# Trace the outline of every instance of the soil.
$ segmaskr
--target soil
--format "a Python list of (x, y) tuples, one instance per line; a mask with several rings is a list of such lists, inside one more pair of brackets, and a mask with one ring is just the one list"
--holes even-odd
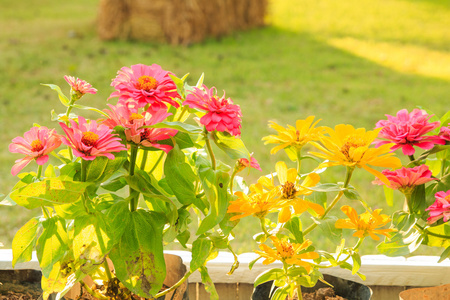
[(302, 293), (303, 300), (347, 300), (347, 299), (337, 295), (335, 295), (335, 291), (330, 287), (325, 287), (327, 288), (321, 288), (311, 293)]
[(2, 283), (0, 286), (0, 300), (38, 300), (42, 293), (42, 290), (39, 283), (24, 283), (20, 284), (10, 283)]

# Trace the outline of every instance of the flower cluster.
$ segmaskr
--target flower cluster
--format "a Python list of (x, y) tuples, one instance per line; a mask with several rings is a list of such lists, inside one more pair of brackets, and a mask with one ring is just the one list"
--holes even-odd
[[(229, 221), (237, 216), (227, 211), (232, 195), (233, 186), (238, 184), (236, 174), (246, 168), (262, 169), (240, 139), (241, 129), (241, 109), (229, 98), (217, 97), (215, 87), (209, 88), (202, 84), (203, 76), (195, 88), (186, 83), (187, 76), (180, 78), (156, 65), (138, 64), (120, 69), (111, 85), (115, 90), (107, 100), (117, 99), (116, 103), (108, 103), (108, 108), (101, 110), (79, 104), (79, 100), (87, 94), (96, 94), (97, 90), (85, 81), (71, 76), (64, 77), (70, 88), (69, 98), (55, 85), (47, 85), (57, 92), (61, 103), (66, 106), (65, 113), (52, 112), (52, 120), (57, 122), (57, 128), (52, 129), (42, 126), (34, 126), (21, 137), (15, 137), (9, 147), (10, 152), (23, 155), (12, 168), (11, 173), (20, 177), (19, 181), (5, 200), (30, 209), (41, 208), (42, 216), (31, 220), (20, 229), (13, 241), (13, 265), (29, 260), (34, 247), (42, 270), (42, 287), (45, 300), (54, 292), (60, 299), (78, 281), (95, 299), (117, 299), (121, 295), (128, 295), (132, 298), (162, 298), (189, 277), (195, 271), (199, 270), (206, 284), (211, 285), (206, 267), (206, 261), (224, 247), (233, 251), (229, 243), (236, 222)], [(181, 281), (172, 287), (163, 287), (166, 271), (163, 249), (165, 245), (175, 242), (194, 253), (191, 267)], [(247, 205), (255, 212), (262, 215), (279, 207), (261, 203), (271, 201), (274, 193), (263, 191), (261, 186), (251, 197), (255, 202)], [(212, 142), (230, 158), (234, 168), (216, 160)], [(100, 114), (99, 118), (89, 120), (72, 112), (77, 109), (94, 111)], [(94, 276), (102, 287), (94, 290), (85, 285), (83, 279), (87, 276)], [(37, 162), (37, 172), (23, 172), (32, 161)], [(218, 298), (214, 286), (210, 286), (211, 298)], [(191, 221), (195, 214), (200, 223)], [(50, 153), (55, 161), (50, 163)], [(232, 270), (239, 264), (236, 260)], [(197, 117), (201, 118), (196, 126)]]

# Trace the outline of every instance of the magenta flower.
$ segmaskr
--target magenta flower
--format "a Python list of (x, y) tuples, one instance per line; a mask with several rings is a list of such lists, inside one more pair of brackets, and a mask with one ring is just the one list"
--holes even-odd
[(35, 158), (37, 165), (42, 165), (47, 162), (49, 158), (48, 154), (61, 145), (61, 136), (56, 133), (54, 129), (49, 130), (47, 127), (41, 126), (43, 127), (33, 127), (28, 131), (24, 133), (24, 137), (18, 137), (14, 138), (9, 146), (9, 151), (13, 153), (19, 153), (27, 155), (24, 158), (16, 160), (14, 166), (12, 167), (11, 174), (15, 176), (27, 165)]
[[(436, 179), (431, 177), (432, 173), (429, 169), (427, 165), (422, 165), (411, 168), (407, 168), (403, 167), (400, 169), (392, 171), (388, 170), (383, 170), (382, 173), (388, 179), (389, 183), (388, 187), (399, 190), (405, 194), (411, 194), (415, 186), (421, 185)], [(378, 178), (373, 181), (374, 184), (383, 185), (384, 183)]]
[(95, 121), (87, 122), (83, 117), (79, 116), (77, 124), (74, 120), (70, 120), (71, 128), (69, 128), (65, 123), (60, 123), (60, 125), (68, 137), (62, 137), (62, 142), (66, 145), (72, 148), (75, 156), (80, 157), (85, 160), (93, 160), (99, 156), (104, 156), (110, 159), (114, 159), (115, 158), (112, 152), (118, 152), (127, 150), (125, 146), (121, 143), (121, 139), (113, 134), (111, 129), (105, 125), (98, 125)]
[[(440, 131), (438, 136), (442, 139), (446, 141), (450, 141), (450, 126), (444, 127), (444, 126), (440, 128)], [(450, 125), (449, 123), (448, 125)]]
[(187, 105), (191, 108), (197, 108), (206, 111), (206, 114), (200, 119), (200, 123), (204, 125), (209, 132), (216, 130), (222, 132), (226, 131), (234, 136), (238, 137), (240, 136), (241, 122), (241, 111), (239, 105), (235, 105), (230, 98), (225, 99), (225, 94), (220, 99), (217, 95), (215, 87), (209, 89), (205, 86), (203, 86), (204, 89), (195, 88), (193, 93), (188, 95), (186, 101), (183, 102), (183, 105)]
[(445, 144), (445, 141), (436, 136), (424, 136), (429, 132), (440, 126), (439, 122), (428, 122), (431, 116), (424, 113), (419, 109), (414, 109), (410, 114), (406, 109), (402, 109), (394, 116), (386, 115), (388, 119), (386, 120), (381, 120), (376, 123), (376, 128), (382, 128), (379, 134), (379, 137), (387, 139), (388, 141), (376, 141), (376, 147), (389, 143), (396, 143), (391, 149), (394, 150), (402, 148), (403, 154), (408, 155), (413, 155), (415, 152), (414, 146), (416, 146), (426, 150), (433, 148), (435, 144)]
[(250, 162), (249, 160), (245, 158), (241, 158), (238, 160), (235, 169), (236, 167), (236, 172), (239, 172), (243, 170), (248, 167), (251, 168), (258, 169), (256, 170), (262, 171), (258, 162), (254, 157), (251, 157)]
[(102, 122), (110, 128), (114, 128), (116, 126), (121, 126), (125, 128), (125, 134), (128, 142), (129, 142), (146, 147), (153, 147), (165, 151), (167, 154), (173, 147), (169, 145), (159, 144), (157, 141), (165, 140), (176, 135), (178, 131), (173, 129), (163, 128), (141, 128), (144, 126), (149, 126), (154, 125), (163, 121), (171, 114), (166, 112), (165, 110), (161, 110), (154, 113), (146, 112), (140, 114), (137, 108), (124, 105), (120, 103), (116, 106), (110, 105), (111, 110), (104, 110), (111, 117)]
[(98, 91), (96, 89), (92, 87), (92, 85), (83, 80), (76, 78), (72, 76), (67, 76), (67, 75), (63, 77), (69, 85), (70, 85), (73, 92), (77, 94), (78, 98), (81, 98), (84, 94), (91, 93), (89, 94), (94, 94)]
[(435, 199), (436, 199), (434, 203), (425, 210), (429, 212), (430, 217), (426, 220), (430, 224), (432, 224), (439, 220), (443, 218), (443, 221), (446, 222), (450, 219), (450, 190), (446, 192), (441, 191), (436, 193), (435, 195)]
[(149, 66), (141, 64), (137, 65), (132, 65), (131, 68), (125, 67), (118, 71), (118, 74), (111, 85), (117, 90), (108, 98), (119, 97), (119, 102), (127, 102), (130, 98), (137, 102), (139, 107), (143, 107), (149, 104), (151, 110), (155, 112), (162, 109), (167, 110), (166, 102), (178, 108), (179, 104), (172, 99), (179, 98), (176, 87), (173, 81), (169, 76), (170, 72), (163, 70), (159, 65), (155, 64)]

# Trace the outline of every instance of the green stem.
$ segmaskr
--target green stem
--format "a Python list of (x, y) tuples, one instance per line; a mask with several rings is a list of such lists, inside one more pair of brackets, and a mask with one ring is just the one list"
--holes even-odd
[(104, 300), (108, 300), (109, 298), (102, 295), (94, 291), (90, 288), (87, 285), (87, 284), (82, 281), (80, 281), (80, 285), (91, 295), (95, 298), (98, 299)]
[(83, 159), (81, 159), (81, 180), (82, 182), (86, 182), (87, 174), (87, 169), (88, 161)]
[(302, 300), (303, 299), (301, 289), (301, 285), (298, 285), (297, 288), (297, 296), (298, 300)]
[[(130, 161), (129, 175), (132, 176), (134, 175), (135, 171), (136, 159), (138, 150), (138, 146), (133, 144), (131, 144), (130, 155), (129, 161)], [(133, 196), (130, 201), (130, 203), (129, 207), (131, 212), (135, 211), (137, 208), (137, 200), (138, 196)], [(134, 190), (130, 185), (130, 195), (132, 195)]]
[[(344, 191), (342, 189), (336, 196), (329, 206), (328, 206), (323, 215), (318, 218), (322, 221), (333, 208), (342, 197), (344, 195)], [(346, 179), (345, 180), (343, 187), (345, 190), (348, 186), (354, 170), (354, 167), (347, 167)], [(303, 231), (304, 236), (310, 232), (319, 224), (316, 223), (312, 223), (308, 228)]]
[(265, 221), (264, 222), (265, 218), (260, 218), (260, 222), (262, 230), (266, 235), (266, 237), (270, 237), (271, 235), (267, 230), (265, 227), (265, 223), (264, 225)]
[(233, 187), (234, 179), (237, 173), (238, 173), (236, 169), (235, 169), (232, 174), (231, 177), (229, 186), (230, 190), (230, 194), (233, 195)]
[(159, 157), (155, 163), (152, 168), (148, 173), (151, 174), (156, 168), (164, 156), (164, 151), (162, 151)]
[(145, 170), (145, 168), (148, 156), (148, 151), (146, 150), (141, 150), (143, 151), (143, 155), (140, 167), (141, 170)]
[(47, 210), (43, 205), (42, 208), (43, 214), (46, 219), (50, 219), (51, 218)]
[(181, 113), (176, 121), (181, 121), (181, 120), (185, 113), (188, 109), (188, 108), (187, 104), (186, 106), (184, 106)]
[(415, 224), (416, 229), (418, 229), (423, 232), (427, 234), (432, 236), (441, 238), (446, 239), (450, 239), (450, 236), (438, 234), (436, 233), (434, 233), (421, 226), (417, 224)]
[[(72, 106), (76, 100), (71, 94), (71, 99), (68, 107), (67, 108), (65, 115), (66, 115), (67, 119), (71, 119), (69, 117), (71, 111), (73, 107)], [(69, 145), (68, 148), (68, 152), (70, 161), (73, 161), (73, 154), (72, 149)], [(64, 122), (68, 127), (70, 123), (70, 122), (68, 120)]]
[(44, 165), (38, 165), (38, 168), (36, 177), (39, 181), (42, 174), (43, 166)]
[[(441, 176), (442, 178), (445, 172), (445, 168), (446, 162), (447, 160), (445, 159), (447, 158), (443, 158), (441, 165)], [(446, 153), (445, 157), (447, 156), (447, 150), (445, 150), (445, 155)]]
[(103, 267), (104, 265), (106, 275), (109, 281), (112, 279), (112, 275), (110, 270), (109, 267), (107, 260), (105, 258), (104, 264), (103, 262)]
[(185, 274), (180, 280), (171, 287), (161, 292), (156, 294), (153, 299), (157, 299), (173, 291), (184, 283), (187, 279), (195, 270), (191, 270)]
[(301, 162), (302, 164), (301, 160), (302, 156), (301, 158), (301, 150), (299, 149), (296, 150), (297, 158), (297, 172), (299, 176), (301, 173)]
[(216, 170), (216, 161), (211, 145), (210, 141), (208, 137), (208, 135), (205, 128), (205, 137), (207, 150), (210, 156), (213, 170)]

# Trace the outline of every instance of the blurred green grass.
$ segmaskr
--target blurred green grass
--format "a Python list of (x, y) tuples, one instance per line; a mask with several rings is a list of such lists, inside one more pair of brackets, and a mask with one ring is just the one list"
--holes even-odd
[[(50, 111), (53, 107), (58, 113), (64, 110), (54, 92), (39, 83), (53, 83), (65, 87), (64, 75), (72, 75), (86, 80), (99, 90), (98, 94), (84, 98), (89, 105), (103, 108), (112, 89), (109, 85), (119, 68), (138, 63), (149, 64), (156, 63), (180, 76), (190, 72), (190, 82), (194, 84), (202, 72), (206, 74), (205, 83), (223, 91), (242, 107), (243, 117), (242, 138), (261, 163), (264, 174), (270, 172), (278, 159), (286, 159), (285, 153), (269, 156), (269, 146), (264, 146), (261, 137), (272, 133), (267, 126), (268, 120), (273, 120), (284, 126), (313, 114), (322, 119), (321, 124), (331, 126), (341, 123), (349, 123), (357, 127), (373, 128), (378, 120), (403, 108), (410, 110), (419, 105), (428, 108), (439, 116), (446, 112), (450, 88), (450, 2), (446, 0), (350, 0), (343, 2), (327, 0), (274, 0), (270, 2), (267, 27), (234, 34), (187, 47), (182, 47), (132, 41), (101, 41), (97, 38), (95, 28), (98, 1), (87, 0), (73, 1), (42, 0), (36, 7), (31, 0), (18, 1), (1, 0), (0, 21), (0, 137), (0, 193), (7, 193), (15, 182), (9, 171), (18, 156), (9, 153), (7, 148), (12, 138), (28, 130), (34, 123), (54, 127), (50, 119)], [(18, 207), (0, 207), (3, 216), (0, 228), (0, 241), (10, 248), (13, 235), (31, 216), (39, 213)], [(370, 184), (373, 178), (360, 169), (351, 182), (371, 205), (387, 209), (381, 189)], [(239, 252), (250, 251), (254, 246), (250, 241), (257, 221), (245, 218), (238, 226), (239, 238), (233, 243)], [(342, 180), (344, 169), (336, 168), (325, 175), (328, 181)], [(375, 253), (375, 243), (368, 243), (362, 254)], [(247, 177), (249, 183), (259, 175), (252, 171)], [(319, 246), (333, 247), (320, 237)], [(392, 210), (401, 208), (402, 202), (399, 195), (399, 203)]]

